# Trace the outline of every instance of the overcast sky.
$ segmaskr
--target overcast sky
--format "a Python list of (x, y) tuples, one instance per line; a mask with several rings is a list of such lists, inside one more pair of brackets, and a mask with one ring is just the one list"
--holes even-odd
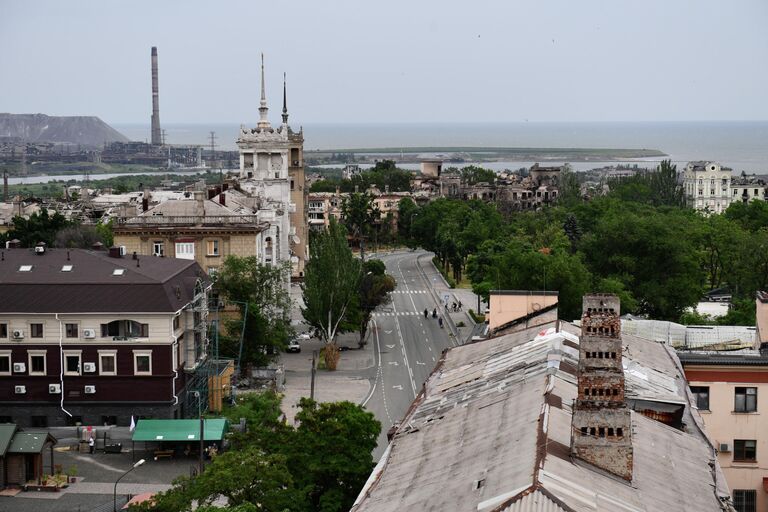
[(69, 1), (0, 1), (0, 112), (98, 116), (110, 123), (149, 123), (151, 112), (150, 47), (159, 47), (160, 111), (162, 123), (253, 123), (258, 117), (259, 53), (266, 54), (267, 92), (272, 123), (279, 121), (283, 70), (287, 72), (289, 109), (294, 123), (397, 122), (435, 122), (767, 120), (768, 111), (768, 0), (744, 0), (542, 1), (314, 1)]

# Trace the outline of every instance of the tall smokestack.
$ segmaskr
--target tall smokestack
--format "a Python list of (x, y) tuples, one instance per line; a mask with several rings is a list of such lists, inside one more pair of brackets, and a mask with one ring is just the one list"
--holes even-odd
[(152, 106), (151, 129), (151, 141), (152, 145), (162, 145), (159, 115), (159, 97), (158, 74), (157, 47), (152, 47), (151, 52), (152, 80)]
[(3, 171), (3, 202), (7, 202), (8, 198), (8, 175), (7, 171)]

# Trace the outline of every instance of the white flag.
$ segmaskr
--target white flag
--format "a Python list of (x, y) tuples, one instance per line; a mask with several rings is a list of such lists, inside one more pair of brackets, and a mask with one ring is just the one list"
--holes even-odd
[(135, 430), (136, 426), (135, 419), (134, 421), (134, 417), (132, 414), (130, 426), (130, 431), (132, 432)]

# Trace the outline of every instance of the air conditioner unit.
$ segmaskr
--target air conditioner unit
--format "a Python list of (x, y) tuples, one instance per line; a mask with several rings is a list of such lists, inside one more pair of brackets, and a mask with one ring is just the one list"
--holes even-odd
[(96, 330), (94, 329), (83, 329), (83, 334), (84, 338), (89, 339), (94, 339), (96, 336)]
[(13, 372), (16, 373), (22, 373), (26, 372), (26, 364), (22, 362), (16, 362), (18, 363), (13, 363)]
[(84, 386), (84, 393), (87, 394), (95, 394), (96, 390), (96, 386), (94, 385), (88, 385)]
[(121, 256), (125, 256), (127, 253), (127, 251), (126, 246), (121, 246), (123, 245), (119, 246), (119, 252)]
[(728, 443), (719, 443), (719, 452), (724, 452), (722, 453), (731, 452), (730, 447)]
[(88, 373), (92, 373), (96, 371), (96, 364), (92, 362), (84, 362), (83, 365), (83, 371)]
[(59, 384), (49, 384), (49, 393), (52, 394), (60, 394), (61, 392), (61, 385)]
[(17, 329), (12, 331), (12, 337), (15, 339), (23, 339), (24, 337), (24, 331), (21, 329)]
[(26, 387), (23, 385), (18, 385), (14, 387), (14, 390), (15, 394), (25, 394), (26, 392)]

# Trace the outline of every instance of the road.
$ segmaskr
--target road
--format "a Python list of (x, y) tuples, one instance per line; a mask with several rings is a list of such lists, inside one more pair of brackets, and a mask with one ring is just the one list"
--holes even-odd
[[(376, 256), (386, 264), (387, 272), (398, 281), (391, 303), (374, 311), (370, 341), (376, 354), (376, 365), (374, 369), (372, 390), (365, 402), (366, 408), (375, 414), (382, 424), (382, 432), (374, 458), (378, 459), (386, 446), (386, 433), (393, 424), (401, 419), (438, 361), (443, 350), (456, 345), (455, 339), (451, 334), (445, 321), (442, 329), (438, 324), (438, 319), (432, 317), (432, 310), (437, 309), (438, 317), (442, 317), (443, 305), (439, 304), (428, 279), (418, 265), (419, 257), (425, 266), (429, 266), (430, 253), (419, 251)], [(429, 310), (429, 318), (424, 317), (424, 309)]]

